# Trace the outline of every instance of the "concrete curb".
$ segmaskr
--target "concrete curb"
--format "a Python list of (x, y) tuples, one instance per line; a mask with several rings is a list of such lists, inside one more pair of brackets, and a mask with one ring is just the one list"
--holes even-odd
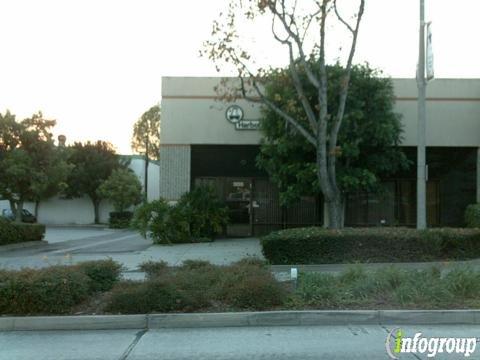
[(438, 325), (459, 324), (480, 325), (480, 310), (353, 310), (327, 311), (281, 311), (259, 312), (215, 313), (167, 314), (135, 315), (105, 315), (24, 317), (0, 317), (0, 331), (15, 331), (68, 330), (105, 330), (138, 329), (185, 328), (271, 326), (313, 326), (346, 325)]
[(2, 252), (6, 252), (20, 249), (35, 248), (44, 246), (48, 245), (48, 242), (44, 240), (40, 240), (42, 241), (33, 241), (3, 245), (0, 246), (0, 253)]

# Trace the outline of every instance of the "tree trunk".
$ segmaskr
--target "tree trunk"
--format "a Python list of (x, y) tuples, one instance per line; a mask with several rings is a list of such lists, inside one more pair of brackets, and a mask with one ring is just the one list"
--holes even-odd
[(15, 215), (15, 222), (20, 223), (22, 222), (22, 213), (24, 201), (23, 200), (19, 200), (17, 203)]
[(100, 201), (96, 199), (92, 199), (92, 201), (94, 208), (94, 222), (95, 224), (99, 224), (100, 223), (99, 218), (99, 209)]
[(344, 203), (339, 196), (339, 199), (327, 202), (328, 220), (328, 229), (339, 229), (343, 228), (344, 222)]
[(10, 209), (14, 215), (15, 213), (16, 215), (16, 206), (14, 201), (10, 199), (9, 198)]

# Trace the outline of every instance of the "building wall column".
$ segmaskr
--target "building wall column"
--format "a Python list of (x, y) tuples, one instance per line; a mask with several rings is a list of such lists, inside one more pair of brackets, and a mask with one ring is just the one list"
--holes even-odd
[(191, 175), (191, 149), (190, 145), (160, 145), (160, 196), (165, 199), (171, 201), (176, 201), (186, 192), (190, 191)]
[(476, 180), (476, 202), (479, 203), (480, 203), (480, 146), (477, 150), (476, 175), (477, 173)]

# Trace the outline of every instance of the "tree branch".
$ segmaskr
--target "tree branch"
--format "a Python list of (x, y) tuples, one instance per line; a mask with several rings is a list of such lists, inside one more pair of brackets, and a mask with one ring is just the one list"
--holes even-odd
[(360, 0), (359, 10), (355, 27), (353, 31), (353, 37), (349, 55), (344, 75), (341, 81), (341, 89), (339, 97), (339, 104), (334, 124), (331, 129), (329, 143), (329, 172), (335, 187), (337, 186), (335, 174), (336, 150), (338, 135), (344, 116), (349, 85), (354, 54), (355, 52), (359, 29), (364, 10), (365, 0)]
[(258, 95), (259, 99), (252, 97), (248, 95), (245, 87), (244, 78), (240, 76), (239, 78), (241, 83), (241, 90), (243, 98), (249, 101), (254, 102), (260, 102), (266, 105), (273, 111), (289, 123), (308, 141), (313, 145), (316, 146), (316, 141), (315, 137), (310, 134), (305, 128), (292, 117), (284, 111), (274, 103), (266, 97), (260, 89), (254, 78), (253, 74), (250, 74), (250, 78), (252, 81), (252, 85)]
[(337, 6), (337, 0), (334, 0), (334, 4), (333, 7), (336, 15), (339, 21), (344, 24), (347, 29), (353, 34), (355, 31), (350, 25), (347, 21), (345, 21), (341, 15), (339, 13)]
[(272, 13), (274, 17), (278, 17), (287, 33), (294, 41), (298, 50), (299, 54), (299, 58), (303, 67), (304, 67), (307, 75), (307, 77), (314, 87), (318, 88), (320, 87), (319, 79), (316, 77), (308, 63), (303, 49), (303, 43), (301, 40), (300, 35), (292, 30), (292, 24), (295, 24), (294, 18), (294, 14), (289, 15), (290, 19), (290, 24), (288, 23), (286, 11), (284, 7), (284, 2), (282, 1), (283, 8), (281, 13), (276, 7), (276, 2), (272, 3), (269, 3), (269, 8)]

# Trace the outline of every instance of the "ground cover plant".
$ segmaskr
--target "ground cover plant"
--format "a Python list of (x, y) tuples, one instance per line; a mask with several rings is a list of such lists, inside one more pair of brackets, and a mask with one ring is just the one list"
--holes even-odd
[(454, 268), (443, 275), (439, 269), (433, 267), (427, 270), (403, 270), (393, 267), (382, 268), (372, 272), (367, 272), (359, 266), (351, 268), (337, 276), (323, 273), (301, 273), (297, 289), (290, 298), (287, 307), (298, 309), (445, 309), (478, 308), (480, 304), (480, 272), (467, 267)]
[(462, 260), (480, 257), (480, 229), (468, 229), (440, 228), (425, 230), (421, 230), (402, 228), (350, 228), (339, 230), (331, 230), (314, 227), (283, 230), (271, 233), (261, 239), (262, 250), (265, 257), (271, 264), (315, 264), (369, 262), (396, 262), (450, 260)]

